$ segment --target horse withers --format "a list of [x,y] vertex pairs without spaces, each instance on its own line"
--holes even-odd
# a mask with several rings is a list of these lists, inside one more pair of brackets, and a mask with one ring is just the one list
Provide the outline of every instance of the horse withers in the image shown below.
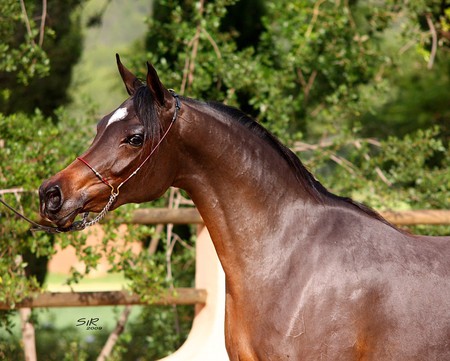
[[66,168],[42,184],[40,190],[41,214],[62,229],[70,229],[77,215],[86,212],[105,212],[126,203],[151,201],[160,196],[171,186],[182,188],[190,195],[207,225],[226,276],[226,310],[225,333],[228,354],[231,360],[375,360],[411,361],[450,360],[450,238],[414,236],[399,230],[370,209],[348,198],[336,196],[325,189],[308,171],[297,157],[259,124],[238,110],[218,103],[204,102],[178,96],[162,85],[154,68],[150,64],[145,85],[124,67],[117,56],[118,68],[130,98],[99,122],[97,134],[90,148]]

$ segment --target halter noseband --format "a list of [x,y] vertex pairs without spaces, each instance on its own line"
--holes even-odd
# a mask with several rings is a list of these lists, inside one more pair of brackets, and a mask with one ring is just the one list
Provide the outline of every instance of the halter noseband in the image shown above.
[[136,169],[123,181],[119,184],[116,188],[92,166],[87,161],[81,157],[77,157],[77,159],[90,168],[97,177],[106,185],[111,188],[110,198],[102,210],[94,219],[90,220],[87,219],[89,212],[85,212],[82,220],[74,222],[71,226],[63,228],[59,227],[46,226],[36,223],[20,213],[1,199],[0,202],[17,215],[35,227],[30,230],[35,231],[44,231],[48,233],[58,233],[82,230],[100,221],[107,213],[119,195],[120,188],[134,176],[136,175],[143,166],[152,156],[161,144],[167,135],[178,117],[178,113],[181,108],[181,103],[178,94],[173,91],[170,88],[169,90],[175,100],[175,110],[171,121],[168,127],[156,145]]

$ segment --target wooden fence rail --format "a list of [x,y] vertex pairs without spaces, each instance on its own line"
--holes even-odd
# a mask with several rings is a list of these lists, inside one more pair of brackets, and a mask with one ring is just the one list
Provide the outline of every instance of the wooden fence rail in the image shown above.
[[170,223],[175,224],[202,224],[203,220],[196,208],[180,208],[176,209],[162,208],[148,208],[146,209],[140,209],[134,210],[130,220],[121,219],[117,219],[117,223],[142,224],[166,224]]
[[[140,224],[155,224],[162,223],[185,224],[202,224],[203,220],[198,212],[196,208],[181,208],[177,209],[159,208],[150,208],[148,209],[139,209],[134,211],[129,219],[117,219],[117,223]],[[450,210],[413,210],[409,211],[388,211],[380,212],[381,215],[389,221],[397,225],[450,225]]]
[[[33,308],[56,307],[104,306],[119,305],[183,305],[206,304],[207,290],[190,288],[178,288],[173,291],[169,291],[164,295],[159,296],[148,302],[143,302],[137,295],[124,291],[83,292],[45,292],[34,298],[28,298],[21,302],[14,305],[14,308]],[[0,310],[7,310],[12,308],[8,304],[0,303]]]
[[392,223],[398,225],[450,225],[450,210],[413,210],[409,211],[390,211],[380,212],[382,216]]

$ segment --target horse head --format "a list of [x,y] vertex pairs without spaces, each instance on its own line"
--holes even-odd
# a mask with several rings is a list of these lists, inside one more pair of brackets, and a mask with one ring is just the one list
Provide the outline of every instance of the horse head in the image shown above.
[[63,228],[71,225],[78,214],[84,212],[100,212],[106,208],[113,209],[123,204],[132,202],[137,203],[149,201],[161,196],[171,185],[174,177],[174,167],[164,166],[176,164],[176,158],[169,150],[169,143],[173,141],[169,135],[169,131],[176,119],[180,108],[178,96],[163,86],[153,66],[147,63],[148,71],[145,85],[122,64],[117,54],[117,63],[119,71],[129,96],[119,107],[101,119],[97,126],[97,133],[89,149],[64,169],[43,183],[39,190],[41,216]]

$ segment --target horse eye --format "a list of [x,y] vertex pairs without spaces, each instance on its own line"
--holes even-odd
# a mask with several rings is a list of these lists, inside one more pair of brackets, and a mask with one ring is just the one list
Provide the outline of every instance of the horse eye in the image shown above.
[[133,135],[128,138],[127,139],[127,143],[132,146],[137,147],[139,147],[143,145],[143,136],[139,134],[135,134],[137,135]]

